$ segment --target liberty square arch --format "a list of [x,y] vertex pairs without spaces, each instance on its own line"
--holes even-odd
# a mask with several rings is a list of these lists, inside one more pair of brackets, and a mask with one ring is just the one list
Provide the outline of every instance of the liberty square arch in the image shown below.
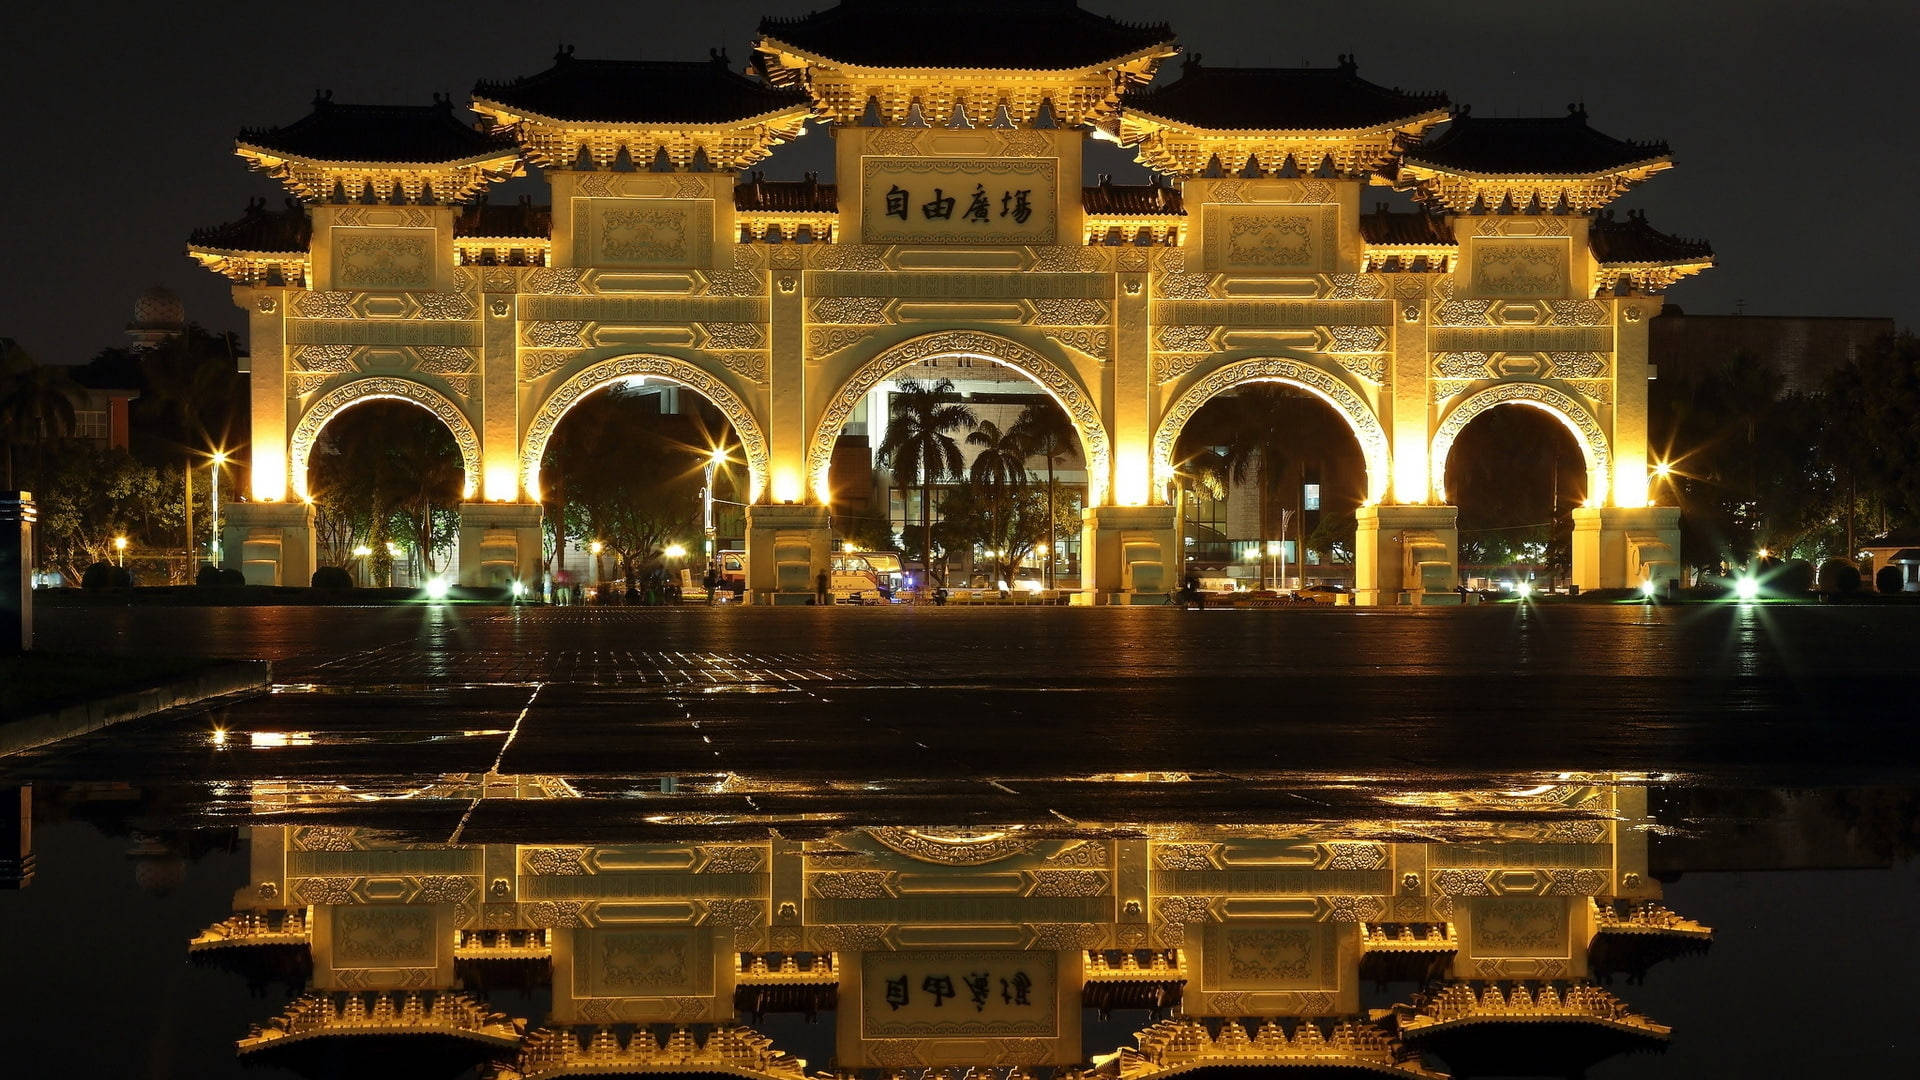
[[[1182,552],[1165,489],[1178,430],[1205,400],[1253,381],[1287,382],[1326,400],[1353,427],[1368,469],[1355,566],[1363,602],[1445,603],[1455,582],[1456,510],[1445,502],[1444,465],[1459,431],[1487,408],[1509,404],[1548,410],[1577,434],[1590,474],[1590,503],[1576,512],[1575,581],[1587,588],[1626,587],[1671,570],[1679,555],[1676,511],[1649,503],[1646,430],[1647,326],[1672,282],[1712,265],[1711,250],[1605,209],[1620,194],[1671,166],[1665,144],[1618,140],[1592,127],[1583,108],[1558,117],[1477,119],[1439,94],[1404,93],[1363,79],[1350,57],[1330,68],[1227,69],[1188,60],[1150,86],[1178,46],[1170,28],[1116,24],[1064,1],[1025,9],[1020,42],[982,35],[944,53],[940,68],[914,68],[911,35],[871,41],[834,12],[763,24],[753,63],[589,60],[564,50],[544,72],[474,86],[469,123],[449,103],[374,108],[319,98],[303,120],[241,133],[237,153],[299,200],[284,213],[256,202],[240,219],[193,234],[188,253],[228,279],[249,320],[253,430],[249,499],[232,511],[224,552],[254,580],[303,584],[314,560],[304,461],[327,418],[372,395],[410,399],[449,423],[467,471],[460,560],[463,577],[530,578],[540,571],[539,456],[567,409],[600,386],[638,376],[672,381],[705,395],[734,425],[751,479],[749,589],[762,602],[802,601],[832,548],[826,471],[837,438],[860,398],[916,360],[949,355],[988,360],[1028,375],[1069,412],[1088,457],[1084,600],[1158,603],[1179,583]],[[743,172],[813,120],[833,133],[834,176],[786,181]],[[1156,184],[1083,183],[1082,149],[1090,131],[1136,149]],[[546,178],[549,204],[491,205],[480,198],[493,183],[532,168]],[[1366,185],[1384,180],[1413,198],[1414,210],[1363,210]],[[940,0],[901,17],[935,19]]]

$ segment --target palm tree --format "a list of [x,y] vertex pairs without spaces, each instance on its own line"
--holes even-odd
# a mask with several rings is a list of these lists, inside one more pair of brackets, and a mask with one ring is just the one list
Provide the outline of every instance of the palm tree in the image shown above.
[[910,479],[917,478],[922,491],[921,510],[923,541],[922,555],[929,574],[933,571],[932,553],[931,492],[936,482],[959,479],[964,473],[964,457],[957,443],[946,433],[958,429],[975,427],[978,421],[969,407],[951,400],[954,388],[951,380],[943,378],[929,385],[910,378],[900,382],[892,398],[888,431],[878,453],[878,463],[893,469],[902,479],[903,490]]
[[993,421],[981,421],[975,430],[967,436],[966,445],[982,448],[970,465],[970,480],[974,485],[1022,487],[1027,479],[1025,465],[1029,449],[1017,427],[1004,432]]
[[72,434],[75,422],[73,396],[78,390],[63,370],[37,363],[10,338],[0,345],[0,447],[4,447],[6,477],[9,490],[16,487],[12,448],[16,442],[44,443],[44,439]]
[[1050,399],[1024,409],[1012,428],[1030,453],[1045,456],[1047,466],[1048,513],[1047,528],[1046,585],[1051,590],[1054,586],[1054,569],[1058,548],[1055,508],[1057,503],[1055,471],[1056,460],[1072,454],[1077,448],[1077,432],[1063,409]]

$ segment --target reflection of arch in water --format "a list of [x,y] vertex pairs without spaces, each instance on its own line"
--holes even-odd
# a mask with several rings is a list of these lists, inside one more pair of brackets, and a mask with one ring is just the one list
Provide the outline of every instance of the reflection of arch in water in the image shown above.
[[1573,397],[1554,388],[1535,383],[1515,382],[1489,387],[1469,396],[1452,409],[1436,430],[1430,449],[1431,486],[1435,496],[1440,502],[1446,502],[1445,468],[1452,448],[1460,433],[1471,421],[1490,409],[1505,404],[1521,404],[1541,410],[1556,418],[1569,430],[1584,457],[1589,479],[1587,498],[1590,505],[1604,505],[1607,501],[1611,468],[1611,453],[1607,438],[1597,419]]
[[1173,454],[1179,435],[1194,413],[1211,398],[1236,387],[1259,382],[1275,382],[1305,390],[1331,405],[1349,425],[1361,449],[1367,476],[1367,502],[1383,501],[1391,473],[1391,456],[1387,434],[1365,398],[1339,377],[1304,358],[1264,357],[1231,362],[1201,378],[1178,396],[1163,417],[1154,438],[1154,490],[1162,491],[1174,478]]
[[719,379],[696,364],[668,356],[649,354],[621,356],[591,364],[564,381],[544,402],[534,417],[524,438],[521,459],[522,489],[527,500],[540,499],[539,473],[546,448],[560,419],[575,405],[594,390],[635,377],[657,378],[679,384],[701,394],[723,414],[740,441],[749,473],[749,503],[756,502],[766,487],[769,460],[764,430],[744,401]]
[[955,356],[986,360],[1021,373],[1042,388],[1060,405],[1076,429],[1087,465],[1089,506],[1104,506],[1108,493],[1111,453],[1107,434],[1095,401],[1070,371],[1028,346],[999,335],[977,331],[948,331],[916,337],[892,346],[861,365],[840,388],[827,407],[810,443],[807,464],[815,497],[821,504],[830,501],[829,473],[833,448],[842,428],[861,400],[877,385],[916,362]]
[[472,500],[479,490],[481,471],[480,443],[476,431],[458,405],[437,390],[418,382],[400,378],[380,377],[355,380],[327,392],[308,409],[296,426],[290,440],[289,472],[294,494],[301,499],[308,499],[308,464],[312,449],[325,425],[345,409],[374,400],[399,400],[423,408],[441,420],[450,431],[461,456],[464,478],[461,496],[463,500]]

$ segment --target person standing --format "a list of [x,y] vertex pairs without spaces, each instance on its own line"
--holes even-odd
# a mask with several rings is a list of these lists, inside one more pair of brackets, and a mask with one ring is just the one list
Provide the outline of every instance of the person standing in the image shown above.
[[816,587],[815,604],[824,606],[830,603],[830,593],[829,589],[830,581],[828,571],[822,570],[816,576],[815,583]]

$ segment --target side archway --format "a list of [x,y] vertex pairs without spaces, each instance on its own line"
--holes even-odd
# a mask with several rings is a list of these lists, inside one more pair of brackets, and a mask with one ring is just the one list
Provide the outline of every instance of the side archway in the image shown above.
[[1179,435],[1192,415],[1212,397],[1238,386],[1256,382],[1277,382],[1306,390],[1333,406],[1347,422],[1360,445],[1367,474],[1367,502],[1383,502],[1391,473],[1390,444],[1385,430],[1365,398],[1339,378],[1307,361],[1276,357],[1262,357],[1225,364],[1190,386],[1175,399],[1160,421],[1153,444],[1155,491],[1161,491],[1174,477],[1173,453]]
[[547,446],[560,419],[587,394],[606,385],[635,377],[650,377],[671,381],[698,392],[719,409],[740,439],[749,473],[749,502],[757,502],[766,485],[770,458],[764,429],[745,402],[733,390],[708,371],[689,361],[660,355],[624,355],[592,364],[568,378],[546,398],[532,419],[521,446],[521,485],[525,497],[536,502],[540,497],[540,468]]
[[355,380],[329,391],[309,407],[294,429],[289,445],[289,466],[292,489],[300,500],[308,497],[308,466],[312,448],[327,423],[345,409],[368,401],[381,399],[406,401],[432,413],[448,427],[461,454],[464,475],[462,500],[474,499],[480,489],[481,467],[480,439],[471,422],[455,402],[429,386],[406,379],[382,377]]
[[1510,403],[1526,405],[1549,413],[1567,427],[1582,450],[1589,478],[1588,500],[1596,505],[1604,505],[1608,499],[1612,467],[1609,441],[1597,419],[1576,399],[1562,391],[1536,383],[1517,382],[1496,385],[1470,395],[1451,410],[1437,428],[1429,451],[1430,483],[1435,496],[1444,502],[1447,498],[1445,479],[1447,461],[1457,437],[1471,421],[1491,408]]
[[829,472],[835,440],[860,401],[877,385],[901,369],[919,361],[941,357],[960,356],[992,362],[1026,375],[1057,401],[1075,426],[1087,461],[1089,506],[1106,505],[1111,475],[1111,447],[1097,404],[1072,373],[1028,346],[998,335],[975,331],[950,331],[915,337],[884,350],[859,367],[830,401],[809,445],[807,463],[815,498],[824,503],[829,498]]

